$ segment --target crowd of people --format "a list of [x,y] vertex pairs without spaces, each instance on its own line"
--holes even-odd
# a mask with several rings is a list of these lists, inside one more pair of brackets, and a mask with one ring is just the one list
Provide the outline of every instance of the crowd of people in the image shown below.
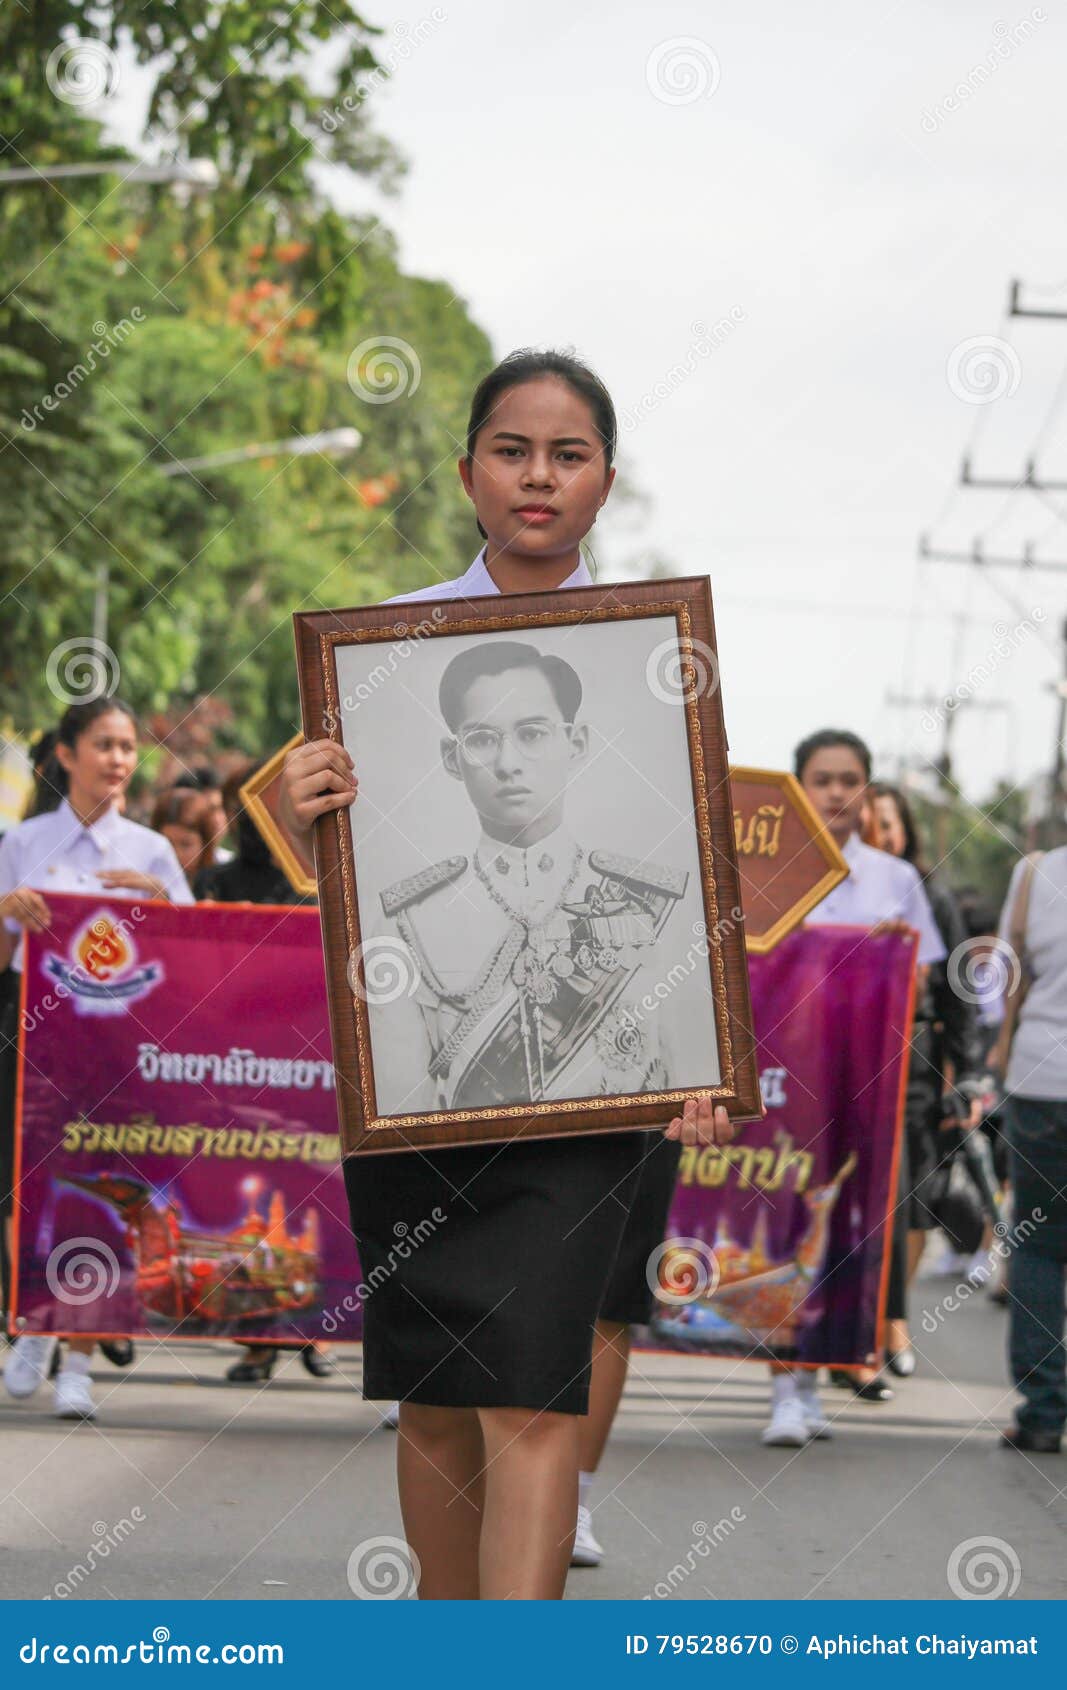
[[[632,1334],[652,1313],[646,1263],[663,1238],[682,1145],[728,1145],[733,1131],[724,1111],[694,1099],[664,1128],[349,1160],[345,1169],[353,1230],[365,1273],[390,1249],[397,1215],[425,1215],[460,1185],[472,1210],[462,1227],[443,1228],[366,1303],[363,1394],[399,1402],[399,1487],[405,1530],[420,1563],[423,1597],[560,1596],[568,1563],[595,1565],[604,1554],[594,1532],[595,1477],[626,1380]],[[908,1292],[934,1229],[976,1282],[989,1274],[989,1247],[1009,1194],[1017,1212],[1040,1210],[1045,1220],[1012,1251],[1007,1282],[990,1289],[1010,1302],[1011,1367],[1022,1405],[1003,1442],[1034,1453],[1059,1450],[1067,1409],[1062,1331],[1067,1215],[1067,847],[1018,863],[999,922],[975,891],[957,899],[927,864],[907,795],[873,779],[870,751],[853,731],[825,728],[796,747],[795,773],[850,870],[808,920],[916,931],[918,979],[881,1366],[845,1369],[832,1380],[864,1402],[884,1405],[922,1363],[908,1326]],[[288,903],[298,899],[238,798],[251,763],[221,783],[207,767],[186,772],[142,803],[143,822],[127,814],[127,793],[139,758],[136,718],[115,696],[73,705],[34,748],[35,784],[28,817],[0,842],[0,979],[3,983],[1,1194],[10,1215],[16,995],[23,933],[47,927],[49,893],[103,886],[116,897]],[[591,584],[579,546],[611,490],[616,428],[610,397],[590,370],[564,354],[518,354],[497,367],[474,395],[466,455],[459,468],[487,544],[466,574],[410,597],[457,597]],[[287,761],[281,812],[293,836],[307,838],[316,819],[356,800],[359,781],[344,747],[327,738],[302,745]],[[11,1345],[4,1376],[12,1396],[29,1397],[56,1365],[55,1412],[91,1417],[90,1341],[26,1335]],[[797,1445],[832,1434],[813,1370],[782,1362],[772,1367],[768,1445]],[[951,962],[961,948],[999,945],[1021,960],[1007,993],[958,990]],[[238,1383],[269,1379],[278,1347],[252,1344],[228,1375]],[[581,1259],[556,1275],[564,1244],[593,1213],[581,1236]],[[461,1346],[441,1340],[459,1305],[471,1334]],[[522,1319],[499,1304],[502,1255]],[[331,1369],[322,1345],[300,1347],[310,1373]],[[120,1366],[131,1353],[120,1341],[104,1350]],[[535,831],[510,842],[522,853],[537,843]]]

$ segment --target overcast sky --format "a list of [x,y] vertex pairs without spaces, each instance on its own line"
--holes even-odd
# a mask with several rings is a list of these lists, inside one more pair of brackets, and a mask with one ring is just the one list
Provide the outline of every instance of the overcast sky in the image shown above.
[[[1017,475],[1040,438],[1039,472],[1067,482],[1067,405],[1055,406],[1067,360],[1067,322],[1006,320],[1009,280],[1023,278],[1025,300],[1067,309],[1067,206],[1062,111],[1067,28],[1063,6],[986,8],[971,3],[698,5],[624,3],[576,11],[572,0],[512,8],[475,0],[401,8],[368,0],[365,15],[386,27],[380,53],[396,76],[376,102],[377,122],[411,160],[400,199],[381,201],[360,181],[331,172],[330,189],[344,206],[377,209],[397,234],[406,267],[452,284],[501,354],[519,344],[572,345],[604,375],[624,422],[620,464],[647,499],[639,511],[605,518],[595,546],[606,578],[653,554],[677,574],[709,573],[715,602],[732,759],[783,767],[799,734],[832,721],[864,732],[882,760],[936,753],[939,734],[888,694],[974,692],[956,722],[957,779],[969,796],[981,798],[1002,773],[1024,780],[1050,764],[1067,577],[916,563],[919,532],[951,550],[989,530],[988,551],[1013,557],[1031,539],[1045,557],[1067,561],[1067,496],[953,490],[964,449],[973,444],[976,474]],[[129,77],[118,97],[133,112],[137,79]]]

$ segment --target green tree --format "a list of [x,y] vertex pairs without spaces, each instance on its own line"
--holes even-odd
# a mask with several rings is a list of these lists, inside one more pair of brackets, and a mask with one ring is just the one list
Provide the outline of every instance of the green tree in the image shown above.
[[[125,160],[104,180],[0,189],[0,464],[6,519],[0,534],[0,716],[40,726],[58,710],[47,660],[64,641],[89,636],[99,585],[107,575],[107,638],[120,664],[122,690],[139,709],[160,710],[218,692],[232,708],[235,734],[249,750],[268,749],[292,732],[297,713],[290,613],[298,608],[373,601],[464,565],[477,535],[454,471],[469,391],[491,357],[487,340],[446,284],[402,274],[391,235],[373,220],[344,217],[315,190],[307,167],[322,155],[391,184],[399,164],[373,130],[357,78],[373,71],[372,28],[347,4],[137,5],[42,4],[3,13],[2,128],[35,165],[108,156],[97,125],[50,91],[63,69],[47,63],[73,32],[106,51],[131,50],[155,72],[145,140],[185,156],[214,158],[224,173],[219,193],[206,196],[121,179]],[[169,476],[176,462],[354,423],[364,438],[358,456],[341,462],[287,456]],[[332,47],[333,79],[313,93],[305,60],[314,47]],[[376,389],[384,340],[401,341],[393,388]],[[322,122],[351,90],[342,126]]]

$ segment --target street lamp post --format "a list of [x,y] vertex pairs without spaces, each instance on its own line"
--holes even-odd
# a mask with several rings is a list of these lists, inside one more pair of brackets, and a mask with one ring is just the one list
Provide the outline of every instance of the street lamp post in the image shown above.
[[213,191],[219,184],[219,172],[212,160],[194,159],[158,164],[135,162],[128,171],[124,168],[128,160],[116,160],[37,166],[24,166],[0,169],[0,186],[25,182],[58,180],[116,174],[121,174],[125,182],[178,183],[206,191]]

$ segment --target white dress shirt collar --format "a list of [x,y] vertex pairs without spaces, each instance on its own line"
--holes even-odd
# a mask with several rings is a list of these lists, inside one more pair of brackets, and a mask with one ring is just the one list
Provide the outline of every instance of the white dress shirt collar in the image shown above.
[[117,837],[121,832],[122,819],[118,810],[113,806],[88,827],[74,812],[68,798],[63,798],[56,812],[57,823],[61,824],[65,843],[70,846],[79,837],[88,838],[100,855],[104,855],[117,841]]
[[[394,596],[384,602],[391,604],[436,600],[466,599],[483,596],[499,596],[500,590],[486,567],[484,547],[465,573],[456,579],[435,583],[412,592]],[[559,590],[593,585],[592,578],[584,560],[580,555],[577,567],[559,586]]]
[[[484,546],[465,574],[456,582],[457,596],[469,597],[499,595],[500,591],[486,566],[486,549]],[[593,584],[583,557],[580,554],[578,566],[559,586],[559,590]]]

